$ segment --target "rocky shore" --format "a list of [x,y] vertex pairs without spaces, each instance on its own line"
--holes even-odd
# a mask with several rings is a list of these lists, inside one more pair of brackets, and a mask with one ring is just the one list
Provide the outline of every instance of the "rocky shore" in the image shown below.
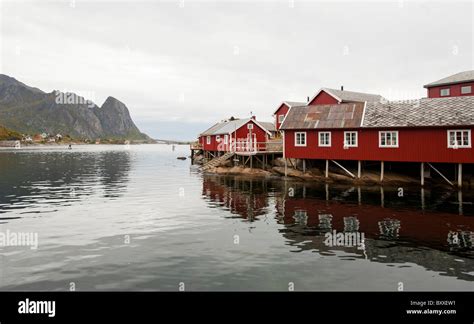
[[[367,185],[377,185],[381,184],[380,177],[380,173],[375,170],[364,170],[360,179],[354,178],[331,166],[328,178],[325,177],[325,171],[317,168],[307,168],[304,173],[301,169],[289,165],[287,168],[287,179],[291,179],[305,181],[313,181],[333,183],[345,183]],[[285,178],[284,159],[276,159],[273,163],[271,167],[265,169],[257,168],[252,168],[240,166],[233,166],[231,160],[225,163],[216,167],[208,169],[204,172],[214,174],[239,176],[262,177],[274,177]],[[419,185],[420,181],[419,178],[393,172],[385,171],[383,183],[391,185]],[[200,156],[195,156],[193,163],[203,165],[204,159]],[[440,183],[436,185],[446,186]]]

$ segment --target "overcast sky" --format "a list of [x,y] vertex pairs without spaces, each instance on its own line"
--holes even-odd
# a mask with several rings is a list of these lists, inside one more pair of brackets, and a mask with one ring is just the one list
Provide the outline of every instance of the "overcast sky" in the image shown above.
[[380,94],[390,99],[405,99],[425,96],[424,84],[461,71],[473,69],[473,32],[474,9],[473,1],[388,1],[382,2],[342,1],[216,1],[11,1],[1,0],[1,47],[0,72],[48,92],[55,89],[82,94],[100,106],[108,96],[116,97],[127,105],[134,120],[140,129],[155,138],[194,139],[198,133],[217,121],[231,116],[248,117],[252,111],[259,120],[269,121],[273,112],[283,100],[304,101],[322,87],[329,87]]

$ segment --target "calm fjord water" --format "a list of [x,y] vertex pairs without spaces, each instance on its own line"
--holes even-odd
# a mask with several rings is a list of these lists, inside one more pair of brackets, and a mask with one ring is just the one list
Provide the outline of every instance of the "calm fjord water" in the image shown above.
[[[0,290],[69,290],[72,284],[78,290],[177,290],[182,282],[187,290],[286,290],[293,283],[295,290],[397,290],[400,281],[406,290],[474,290],[474,257],[472,240],[474,228],[474,193],[466,189],[462,194],[462,205],[457,191],[405,188],[404,197],[398,197],[398,188],[313,184],[275,179],[252,179],[206,175],[187,161],[176,160],[177,156],[190,154],[187,146],[176,146],[175,152],[169,145],[113,146],[77,146],[70,150],[62,148],[40,148],[0,151],[0,232],[38,232],[38,248],[12,246],[0,247]],[[357,231],[365,235],[364,246],[328,246],[325,242],[325,233],[334,231],[341,232]]]

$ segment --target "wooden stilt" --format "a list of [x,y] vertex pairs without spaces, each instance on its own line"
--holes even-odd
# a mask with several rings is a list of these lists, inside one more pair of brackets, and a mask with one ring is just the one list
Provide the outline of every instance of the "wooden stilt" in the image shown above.
[[422,162],[421,165],[421,171],[420,169],[421,177],[421,186],[424,186],[424,182],[425,178],[424,173],[424,162]]
[[384,161],[381,161],[381,168],[380,181],[383,182],[384,178]]
[[361,177],[361,162],[359,159],[358,164],[358,169],[357,178],[360,179]]
[[425,209],[425,189],[423,188],[421,188],[421,205],[423,212]]
[[359,187],[361,186],[357,187],[358,197],[358,204],[361,205],[362,201],[361,191],[361,187]]
[[350,171],[345,168],[340,164],[334,160],[330,160],[339,167],[353,178],[355,178],[355,175],[350,172]]
[[253,166],[253,157],[254,156],[250,155],[250,167],[252,170]]
[[427,164],[437,173],[447,182],[452,186],[454,186],[454,184],[445,176],[437,169],[430,163]]
[[285,163],[285,168],[284,166],[285,170],[285,178],[287,175],[287,159],[286,158],[284,159]]
[[329,160],[326,160],[325,173],[325,177],[328,178],[329,168]]
[[306,171],[306,161],[307,160],[303,159],[303,173],[307,172]]
[[384,208],[384,189],[381,185],[380,187],[381,199],[381,207]]
[[459,163],[458,166],[458,188],[462,188],[462,163]]

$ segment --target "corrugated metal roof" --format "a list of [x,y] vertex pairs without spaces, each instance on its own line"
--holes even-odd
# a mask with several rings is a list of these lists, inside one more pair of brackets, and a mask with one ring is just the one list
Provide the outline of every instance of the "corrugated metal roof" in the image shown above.
[[347,104],[320,105],[292,107],[288,113],[280,129],[318,129],[341,128],[357,128],[361,126],[364,108],[364,103],[345,103]]
[[436,126],[474,125],[474,96],[465,96],[463,97],[435,98],[425,98],[418,101],[410,102],[405,102],[367,103],[363,127],[413,127]]
[[277,112],[281,107],[284,104],[289,107],[298,106],[303,106],[307,104],[304,102],[297,102],[287,101],[283,101],[274,112],[273,114],[276,114]]
[[466,71],[455,74],[441,79],[430,83],[425,85],[424,87],[427,88],[431,87],[436,86],[446,85],[456,83],[467,82],[474,81],[474,70],[470,70],[472,71]]

